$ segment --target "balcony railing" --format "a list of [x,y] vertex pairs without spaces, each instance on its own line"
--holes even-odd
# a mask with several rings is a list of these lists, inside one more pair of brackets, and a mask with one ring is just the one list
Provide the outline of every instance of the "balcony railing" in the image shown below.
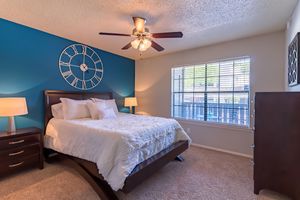
[[217,122],[219,123],[234,124],[248,126],[249,124],[249,109],[248,104],[241,104],[223,103],[217,104],[219,103],[207,103],[207,116],[205,119],[205,114],[204,103],[184,103],[180,105],[173,105],[173,117],[180,118],[196,120],[205,121]]

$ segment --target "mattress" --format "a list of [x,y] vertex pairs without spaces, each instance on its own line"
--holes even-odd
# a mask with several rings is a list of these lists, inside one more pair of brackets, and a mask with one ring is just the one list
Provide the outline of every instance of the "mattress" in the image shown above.
[[113,189],[116,191],[123,187],[127,176],[131,173],[135,166],[166,148],[176,142],[186,140],[191,141],[189,137],[177,121],[173,119],[166,118],[119,113],[116,119],[110,119],[96,120],[88,119],[68,120],[56,119],[52,118],[47,125],[45,139],[45,147],[69,155],[73,156],[93,162],[97,165],[99,172]]

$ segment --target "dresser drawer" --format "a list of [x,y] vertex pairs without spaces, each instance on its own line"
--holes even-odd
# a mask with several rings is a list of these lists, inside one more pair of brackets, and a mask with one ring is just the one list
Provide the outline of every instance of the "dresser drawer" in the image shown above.
[[5,162],[20,160],[21,159],[29,156],[34,154],[38,154],[40,152],[40,148],[39,143],[34,143],[34,144],[21,147],[11,149],[3,151],[0,151],[0,163]]
[[40,155],[39,154],[35,154],[30,156],[29,157],[17,159],[15,161],[11,161],[3,163],[1,161],[0,166],[0,176],[8,175],[6,174],[12,172],[22,169],[29,167],[36,166],[40,165],[39,164],[40,158]]
[[11,138],[11,139],[0,140],[0,150],[6,150],[14,148],[16,148],[24,146],[35,143],[39,143],[40,137],[39,133],[34,135],[32,135],[20,137]]

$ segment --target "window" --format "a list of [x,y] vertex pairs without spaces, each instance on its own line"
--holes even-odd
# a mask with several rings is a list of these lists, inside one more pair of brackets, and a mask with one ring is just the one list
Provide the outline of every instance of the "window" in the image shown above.
[[233,124],[245,126],[249,126],[249,103],[250,87],[249,85],[250,57],[244,57],[242,58],[227,60],[205,64],[172,68],[172,117],[179,118],[213,122],[229,124]]

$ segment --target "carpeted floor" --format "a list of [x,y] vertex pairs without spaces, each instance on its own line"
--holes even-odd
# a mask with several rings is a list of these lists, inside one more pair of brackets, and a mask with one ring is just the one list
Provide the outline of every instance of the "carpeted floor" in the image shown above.
[[[181,163],[176,161],[170,163],[140,185],[133,191],[126,195],[122,193],[118,193],[119,199],[130,200],[231,200],[250,200],[254,199],[267,200],[284,199],[275,194],[266,192],[258,197],[253,194],[252,166],[248,159],[218,152],[203,149],[195,147],[191,147],[184,155],[185,161]],[[46,164],[45,169],[41,170],[35,169],[26,171],[0,180],[0,200],[80,200],[84,199],[89,200],[95,200],[99,199],[93,190],[76,172],[60,163],[54,164]]]

